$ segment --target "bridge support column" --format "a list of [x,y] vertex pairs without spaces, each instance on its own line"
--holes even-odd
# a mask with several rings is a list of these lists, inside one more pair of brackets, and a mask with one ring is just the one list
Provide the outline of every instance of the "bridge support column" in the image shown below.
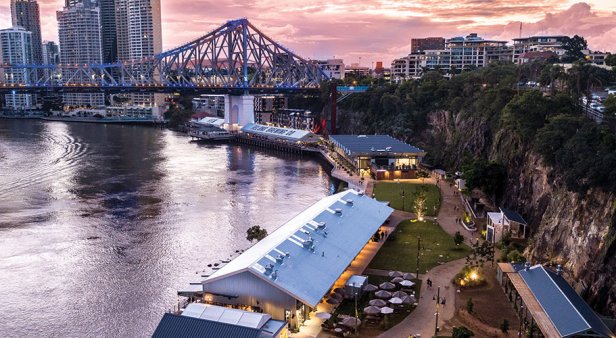
[[243,126],[255,122],[254,111],[254,95],[245,94],[240,96],[234,95],[225,95],[225,122],[229,127],[230,130],[237,130]]

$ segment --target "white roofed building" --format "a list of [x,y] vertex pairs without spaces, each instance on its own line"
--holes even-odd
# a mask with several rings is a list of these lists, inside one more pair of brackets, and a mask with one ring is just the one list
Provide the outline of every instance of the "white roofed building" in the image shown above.
[[297,129],[276,127],[252,123],[249,123],[242,128],[241,132],[249,136],[261,138],[273,141],[281,141],[293,143],[314,143],[322,140],[319,136],[310,131]]
[[393,211],[390,207],[358,192],[350,190],[324,198],[293,218],[203,281],[204,300],[209,303],[232,306],[270,314],[273,319],[288,321],[292,328],[297,328],[305,319],[307,314],[320,303]]

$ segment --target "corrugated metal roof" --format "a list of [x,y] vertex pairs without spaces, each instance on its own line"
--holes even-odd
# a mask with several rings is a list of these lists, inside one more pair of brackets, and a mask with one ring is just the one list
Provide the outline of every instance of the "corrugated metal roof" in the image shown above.
[[182,316],[185,316],[209,320],[235,325],[253,328],[260,329],[271,319],[271,315],[268,314],[252,312],[235,309],[200,303],[192,303],[187,305],[186,309],[182,312]]
[[607,337],[612,337],[613,335],[610,331],[583,299],[579,296],[563,278],[563,277],[547,271],[542,265],[535,265],[527,270],[522,269],[518,272],[562,337],[568,337],[585,333],[591,331],[597,334]]
[[242,127],[241,131],[245,133],[249,133],[261,135],[294,141],[298,141],[308,139],[317,138],[316,134],[306,130],[301,130],[289,128],[285,128],[275,127],[253,123],[249,123]]
[[378,155],[388,153],[399,153],[426,154],[423,150],[398,140],[388,135],[331,135],[329,140],[346,151],[347,155],[354,156],[360,154],[373,154]]
[[207,320],[188,317],[165,313],[158,326],[152,336],[154,338],[235,338],[239,337],[246,338],[259,338],[261,330],[257,329],[223,323]]
[[[393,211],[390,207],[362,194],[350,190],[324,198],[295,217],[212,275],[204,281],[204,288],[207,292],[207,283],[244,271],[248,271],[310,306],[316,306],[322,298],[378,229]],[[336,213],[336,209],[340,209],[341,213]]]

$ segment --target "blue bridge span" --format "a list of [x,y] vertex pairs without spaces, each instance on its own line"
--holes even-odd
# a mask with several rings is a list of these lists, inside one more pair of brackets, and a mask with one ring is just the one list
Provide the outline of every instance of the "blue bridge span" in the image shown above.
[[329,79],[316,64],[297,55],[261,32],[246,19],[232,20],[203,36],[184,45],[149,58],[106,64],[81,64],[31,65],[4,64],[0,65],[0,93],[77,92],[81,93],[102,92],[110,93],[121,92],[183,93],[187,92],[237,95],[248,94],[260,94],[315,91],[319,89],[320,82]]

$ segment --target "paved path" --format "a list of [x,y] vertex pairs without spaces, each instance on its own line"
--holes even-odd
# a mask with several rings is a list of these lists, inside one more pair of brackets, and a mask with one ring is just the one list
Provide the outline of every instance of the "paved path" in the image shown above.
[[[420,275],[422,281],[419,305],[410,315],[397,325],[384,333],[379,337],[402,337],[406,338],[410,335],[421,334],[422,337],[430,337],[434,336],[436,303],[431,298],[436,294],[437,286],[441,285],[441,297],[445,297],[446,305],[439,308],[439,326],[454,316],[456,288],[450,282],[465,264],[465,259],[459,259],[433,268],[426,274]],[[455,194],[456,189],[445,182],[441,181],[438,185],[441,191],[441,206],[437,217],[435,218],[444,230],[451,235],[458,231],[465,237],[465,242],[469,243],[475,240],[475,234],[468,231],[462,226],[456,222],[456,218],[462,217],[463,208],[459,195]],[[428,278],[432,280],[433,286],[430,290],[426,282]],[[432,179],[426,179],[426,183],[437,183]]]
[[427,283],[423,282],[421,286],[419,305],[413,312],[400,323],[378,337],[386,338],[395,337],[406,338],[412,335],[421,334],[421,337],[432,337],[434,334],[435,324],[436,302],[433,298],[437,292],[437,287],[441,285],[440,292],[440,296],[445,297],[446,305],[439,305],[439,326],[442,326],[445,321],[450,319],[454,316],[455,308],[455,296],[456,290],[455,286],[451,284],[451,279],[465,265],[465,259],[460,259],[433,268],[428,273],[421,276],[424,282],[428,277],[433,283],[433,288],[428,288]]

